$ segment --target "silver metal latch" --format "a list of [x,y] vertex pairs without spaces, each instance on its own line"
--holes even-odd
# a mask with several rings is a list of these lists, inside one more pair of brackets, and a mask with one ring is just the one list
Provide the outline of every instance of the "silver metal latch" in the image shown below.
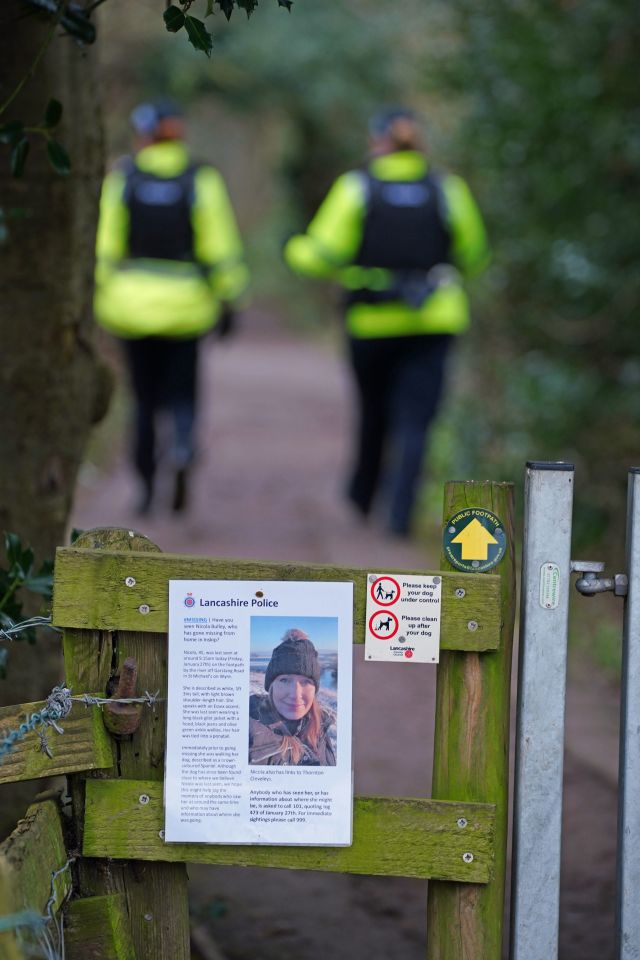
[[599,593],[611,591],[617,596],[624,597],[628,592],[628,578],[626,574],[616,574],[612,577],[603,577],[597,576],[604,572],[605,564],[601,562],[585,561],[571,561],[570,570],[580,575],[575,584],[577,590],[584,596],[593,596]]

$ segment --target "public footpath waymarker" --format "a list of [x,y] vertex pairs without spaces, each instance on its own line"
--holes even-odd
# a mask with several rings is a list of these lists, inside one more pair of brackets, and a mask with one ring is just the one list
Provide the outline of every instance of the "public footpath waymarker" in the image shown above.
[[478,508],[468,508],[458,512],[448,520],[444,528],[443,543],[445,557],[455,568],[469,572],[485,572],[496,566],[504,556],[506,548],[506,538],[502,522],[499,517],[490,511]]
[[437,663],[439,658],[442,580],[440,576],[419,576],[377,573],[367,575],[368,586],[366,612],[365,659],[379,661]]

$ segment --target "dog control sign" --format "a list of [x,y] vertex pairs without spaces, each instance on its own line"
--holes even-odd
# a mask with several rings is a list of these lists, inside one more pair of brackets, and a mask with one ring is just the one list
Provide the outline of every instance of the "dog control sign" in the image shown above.
[[455,568],[467,572],[485,572],[497,565],[504,556],[506,549],[506,538],[502,522],[496,515],[487,510],[479,508],[467,508],[460,511],[446,522],[443,537],[444,552],[447,559]]
[[397,574],[372,573],[367,575],[367,595],[365,641],[365,660],[405,662],[436,663],[439,659],[441,592],[441,576],[418,576]]

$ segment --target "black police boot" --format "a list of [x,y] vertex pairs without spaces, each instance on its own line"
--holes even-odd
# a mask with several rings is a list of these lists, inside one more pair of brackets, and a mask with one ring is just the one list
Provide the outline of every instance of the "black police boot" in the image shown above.
[[137,515],[143,516],[149,513],[152,505],[154,488],[154,481],[153,477],[144,477],[142,481],[143,485],[143,489],[136,508]]
[[188,499],[188,468],[184,466],[177,469],[175,474],[173,500],[172,501],[172,510],[175,512],[181,512],[186,508]]

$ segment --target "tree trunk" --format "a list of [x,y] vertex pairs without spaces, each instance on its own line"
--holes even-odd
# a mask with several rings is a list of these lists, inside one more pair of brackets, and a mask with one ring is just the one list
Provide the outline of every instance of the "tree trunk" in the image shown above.
[[[13,531],[34,548],[37,561],[53,557],[56,546],[63,543],[75,480],[91,425],[105,410],[109,379],[93,354],[91,308],[94,243],[103,159],[103,146],[98,94],[93,71],[94,49],[83,49],[59,29],[35,72],[0,120],[37,125],[51,96],[64,103],[64,116],[57,135],[72,157],[72,174],[66,178],[56,174],[48,163],[44,138],[34,133],[22,179],[11,178],[6,147],[0,149],[0,203],[5,213],[9,235],[1,251],[0,316],[0,405],[3,414],[0,432],[0,532]],[[30,68],[50,29],[50,20],[16,0],[4,0],[0,36],[0,103],[4,103]],[[40,637],[35,647],[18,642],[11,647],[7,681],[0,681],[0,704],[31,701],[44,697],[61,678],[60,642],[49,635]],[[22,811],[3,801],[2,808],[21,815]]]

